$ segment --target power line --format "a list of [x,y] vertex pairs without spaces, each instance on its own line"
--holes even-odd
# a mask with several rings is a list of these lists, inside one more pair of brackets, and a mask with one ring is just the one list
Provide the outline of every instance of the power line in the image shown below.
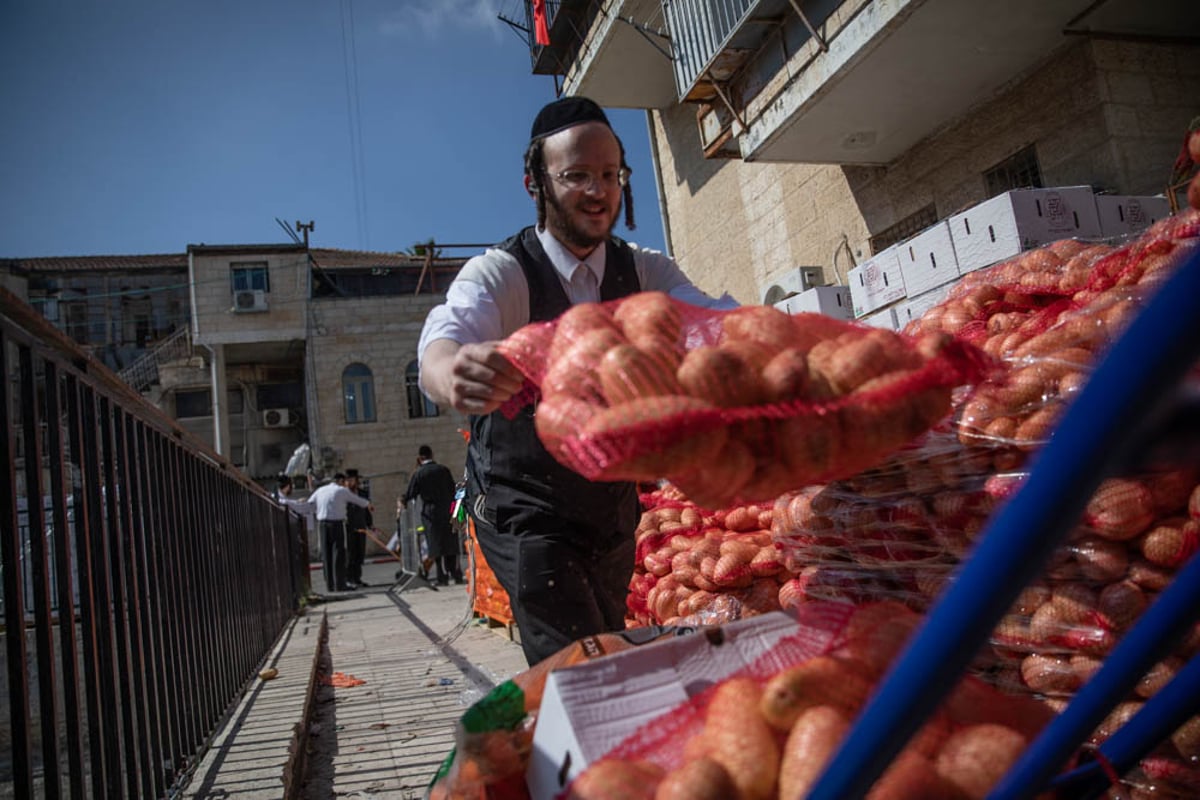
[[365,162],[363,153],[356,45],[353,14],[353,0],[342,0],[342,41],[347,103],[347,115],[350,138],[350,152],[356,219],[360,241],[363,247],[369,247],[369,238],[367,224],[367,198],[365,188]]

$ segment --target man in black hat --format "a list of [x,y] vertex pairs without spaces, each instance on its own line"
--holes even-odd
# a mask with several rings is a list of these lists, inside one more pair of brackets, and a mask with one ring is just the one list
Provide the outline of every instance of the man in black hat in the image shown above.
[[472,416],[468,453],[468,500],[483,555],[508,593],[527,659],[532,665],[585,635],[623,629],[629,581],[634,567],[634,532],[641,512],[633,483],[592,483],[558,463],[542,446],[534,429],[532,405],[511,420],[496,410],[522,387],[522,374],[496,350],[498,342],[529,322],[554,319],[574,304],[614,300],[641,291],[661,291],[695,305],[726,307],[736,305],[728,296],[716,301],[693,285],[669,256],[635,247],[611,235],[624,204],[626,228],[634,228],[630,174],[624,149],[600,106],[585,97],[566,97],[546,105],[535,118],[524,160],[524,186],[536,205],[537,223],[467,263],[447,291],[446,303],[430,311],[419,343],[420,385],[434,400]]
[[435,461],[430,445],[421,445],[418,450],[417,466],[401,499],[401,509],[418,497],[421,501],[421,516],[429,556],[433,562],[437,582],[441,585],[447,585],[451,579],[460,584],[465,581],[459,562],[460,543],[451,518],[451,509],[456,489],[456,482],[449,468]]
[[[361,588],[369,585],[362,579],[362,572],[365,561],[365,546],[367,538],[367,531],[373,528],[373,514],[366,508],[354,505],[348,505],[346,522],[347,532],[346,583],[349,589]],[[370,500],[368,492],[363,488],[358,470],[352,468],[345,471],[346,488],[363,498]]]

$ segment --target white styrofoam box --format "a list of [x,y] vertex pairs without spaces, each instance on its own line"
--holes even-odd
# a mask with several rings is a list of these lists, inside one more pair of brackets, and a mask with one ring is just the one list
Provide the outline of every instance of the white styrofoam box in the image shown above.
[[900,269],[897,248],[894,244],[848,272],[847,280],[850,290],[854,316],[861,317],[904,297],[905,291]]
[[883,309],[867,315],[859,319],[858,322],[875,327],[882,328],[894,331],[899,330],[898,319],[894,305]]
[[784,296],[803,292],[813,287],[823,285],[823,268],[814,266],[794,267],[781,273],[773,280],[764,293],[763,304],[774,304],[783,299]]
[[1139,233],[1152,224],[1171,215],[1169,200],[1162,196],[1097,195],[1095,197],[1101,232],[1104,237],[1113,237]]
[[960,275],[948,223],[942,221],[926,229],[898,246],[900,268],[907,297],[915,297],[939,286],[955,281]]
[[812,288],[774,304],[774,307],[784,311],[789,314],[795,314],[805,312],[818,313],[844,320],[853,319],[849,286],[824,286]]
[[1025,250],[1055,241],[1070,238],[1094,239],[1102,236],[1095,197],[1089,186],[1046,189],[1018,189],[992,198],[948,219],[960,273],[964,274],[1014,256]]
[[929,309],[943,301],[953,287],[953,284],[940,287],[926,293],[897,304],[895,309],[899,331],[903,330],[909,323],[922,317]]
[[717,636],[701,633],[666,639],[551,672],[548,676],[539,712],[526,779],[533,800],[548,800],[555,797],[591,762],[605,755],[646,723],[674,709],[694,695],[770,652],[774,656],[782,639],[802,631],[797,619],[786,612],[772,612],[722,625]]

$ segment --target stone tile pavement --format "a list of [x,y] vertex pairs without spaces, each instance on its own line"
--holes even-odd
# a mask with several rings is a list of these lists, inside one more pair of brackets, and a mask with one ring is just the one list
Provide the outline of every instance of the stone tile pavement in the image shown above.
[[[419,798],[453,744],[454,722],[470,704],[526,666],[515,632],[472,617],[467,586],[442,587],[434,591],[418,579],[400,591],[391,590],[398,564],[390,561],[365,565],[364,578],[371,586],[352,592],[326,594],[319,569],[312,572],[313,591],[325,597],[290,625],[266,663],[279,673],[271,680],[255,680],[239,705],[232,712],[182,793],[185,798],[279,798],[285,796],[284,774],[293,737],[303,720],[308,734],[303,782],[296,781],[295,798]],[[307,713],[305,707],[314,668],[325,677],[339,672],[364,682],[353,686],[311,684],[317,687]],[[322,622],[328,627],[323,663],[319,663]]]

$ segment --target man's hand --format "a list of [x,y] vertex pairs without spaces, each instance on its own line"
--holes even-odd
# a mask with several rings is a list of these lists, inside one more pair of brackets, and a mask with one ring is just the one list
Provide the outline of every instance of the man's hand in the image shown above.
[[422,366],[426,388],[437,402],[445,403],[465,414],[483,415],[495,410],[520,390],[524,379],[520,372],[497,348],[498,342],[459,345],[451,340],[436,340],[429,345],[425,353]]

